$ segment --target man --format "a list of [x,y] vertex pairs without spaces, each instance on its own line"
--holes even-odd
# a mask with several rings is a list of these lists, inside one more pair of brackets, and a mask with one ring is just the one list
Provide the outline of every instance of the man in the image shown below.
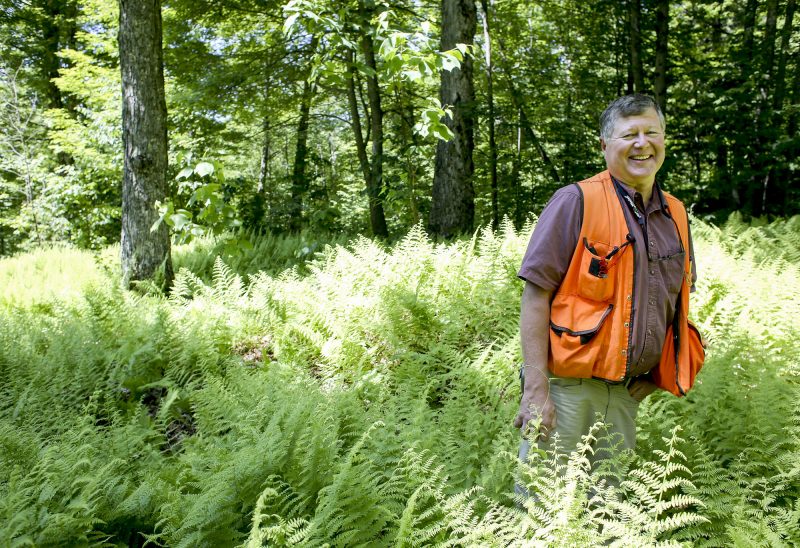
[[[545,449],[557,433],[561,452],[571,452],[600,416],[608,425],[609,433],[627,449],[635,446],[635,420],[639,403],[659,386],[681,396],[691,385],[703,359],[697,331],[688,323],[688,294],[696,278],[688,220],[682,204],[660,188],[655,178],[665,158],[665,119],[658,105],[648,96],[637,94],[618,98],[607,107],[600,119],[600,142],[608,170],[585,181],[561,188],[555,193],[540,216],[517,276],[525,281],[521,305],[521,330],[523,390],[520,409],[513,423],[525,431],[530,420],[540,428],[530,435]],[[525,461],[530,447],[528,438],[523,440],[519,457]],[[594,458],[604,458],[597,446]]]

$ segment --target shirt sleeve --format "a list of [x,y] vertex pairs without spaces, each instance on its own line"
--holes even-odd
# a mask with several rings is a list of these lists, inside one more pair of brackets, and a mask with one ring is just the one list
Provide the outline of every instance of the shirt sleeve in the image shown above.
[[517,275],[521,279],[528,281],[547,291],[555,290],[560,286],[567,271],[576,247],[581,230],[582,204],[580,189],[575,185],[569,185],[558,190],[545,207],[537,222],[522,261],[521,267]]

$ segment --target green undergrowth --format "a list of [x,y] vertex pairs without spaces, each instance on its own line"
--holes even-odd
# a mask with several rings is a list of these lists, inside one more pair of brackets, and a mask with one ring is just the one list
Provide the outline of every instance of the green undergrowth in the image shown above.
[[[0,528],[3,545],[218,546],[550,546],[619,545],[776,546],[800,543],[800,414],[797,317],[800,312],[796,220],[751,229],[733,218],[721,229],[695,221],[693,228],[700,271],[692,312],[712,346],[696,387],[685,399],[655,394],[641,407],[637,454],[623,454],[602,474],[587,471],[588,442],[566,464],[545,454],[523,467],[515,459],[520,436],[510,424],[518,405],[518,314],[521,285],[515,275],[532,226],[516,232],[509,225],[449,244],[434,243],[418,228],[391,246],[366,239],[311,245],[312,237],[264,238],[253,256],[235,261],[209,258],[210,242],[174,251],[179,272],[169,298],[119,290],[110,249],[98,255],[57,247],[0,262]],[[536,496],[524,499],[514,496],[515,477]]]

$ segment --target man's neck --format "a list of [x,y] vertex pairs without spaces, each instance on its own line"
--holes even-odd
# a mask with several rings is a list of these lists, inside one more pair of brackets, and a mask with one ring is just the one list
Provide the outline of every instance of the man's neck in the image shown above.
[[643,205],[647,208],[653,194],[655,183],[655,178],[651,181],[636,184],[628,182],[623,179],[619,178],[612,174],[618,181],[631,188],[642,196]]

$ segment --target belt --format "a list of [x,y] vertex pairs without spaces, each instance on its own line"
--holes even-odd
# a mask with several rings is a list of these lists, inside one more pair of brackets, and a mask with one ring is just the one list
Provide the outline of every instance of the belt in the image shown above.
[[616,381],[595,377],[592,378],[595,380],[599,380],[607,384],[612,385],[621,385],[627,388],[635,381],[641,377],[639,376],[632,376],[634,377],[629,377],[621,381]]

